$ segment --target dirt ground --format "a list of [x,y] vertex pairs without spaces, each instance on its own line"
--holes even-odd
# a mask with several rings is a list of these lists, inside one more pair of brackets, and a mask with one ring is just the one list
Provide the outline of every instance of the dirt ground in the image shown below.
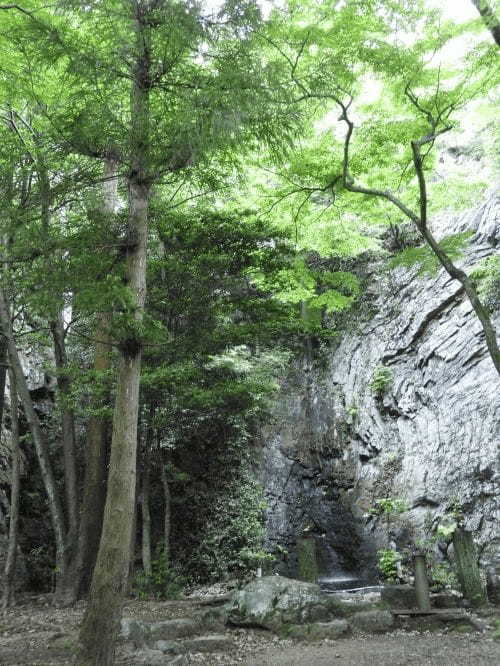
[[[500,641],[493,640],[492,632],[467,634],[418,632],[407,633],[399,631],[381,636],[358,636],[312,644],[305,644],[279,638],[268,632],[258,630],[228,629],[227,633],[235,645],[234,650],[221,654],[189,654],[189,663],[206,665],[281,666],[397,666],[407,665],[456,666],[500,666]],[[26,600],[0,617],[0,666],[73,666],[78,627],[84,608],[83,603],[72,609],[57,609],[52,606],[49,598],[40,597]],[[156,621],[188,616],[199,606],[199,599],[175,602],[131,601],[125,605],[124,616]],[[118,650],[117,664],[133,664],[130,655]]]
[[418,635],[405,634],[401,631],[381,636],[353,637],[319,645],[297,645],[281,650],[266,650],[259,655],[240,662],[246,666],[409,666],[498,666],[500,662],[500,643],[491,639],[487,639],[480,635],[453,637],[427,633]]

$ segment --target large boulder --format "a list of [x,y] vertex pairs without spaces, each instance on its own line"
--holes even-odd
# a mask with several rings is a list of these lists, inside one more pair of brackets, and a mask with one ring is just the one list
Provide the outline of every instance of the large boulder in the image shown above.
[[238,626],[257,626],[277,631],[283,624],[298,624],[318,620],[318,614],[327,613],[322,594],[318,585],[295,580],[279,576],[269,576],[256,579],[234,594],[229,610],[228,619],[231,624]]

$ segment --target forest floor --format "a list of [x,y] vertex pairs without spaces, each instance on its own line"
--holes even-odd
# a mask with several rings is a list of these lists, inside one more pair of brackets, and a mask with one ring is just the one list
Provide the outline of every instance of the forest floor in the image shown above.
[[[493,666],[500,663],[500,641],[494,641],[492,632],[463,634],[440,632],[395,632],[383,635],[358,635],[338,640],[307,644],[281,639],[268,632],[261,630],[227,629],[226,633],[235,646],[230,652],[207,654],[197,653],[188,655],[188,663],[205,665],[282,666],[404,666],[408,665],[451,666]],[[84,608],[83,602],[71,609],[58,609],[51,606],[48,596],[27,599],[0,617],[0,666],[73,666],[78,627]],[[153,621],[187,617],[199,608],[200,599],[193,598],[188,600],[163,602],[130,600],[125,606],[124,616]],[[134,664],[133,657],[119,649],[117,664]]]

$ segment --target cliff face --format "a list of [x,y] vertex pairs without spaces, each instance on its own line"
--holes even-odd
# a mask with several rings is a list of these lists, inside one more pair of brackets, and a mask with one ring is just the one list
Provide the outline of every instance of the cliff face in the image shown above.
[[[458,285],[442,271],[432,278],[418,277],[416,269],[396,269],[369,286],[375,297],[375,315],[352,331],[344,333],[339,345],[328,356],[325,368],[319,369],[306,361],[297,366],[283,388],[274,423],[265,432],[263,477],[268,503],[268,546],[280,545],[291,553],[286,564],[292,573],[296,567],[295,550],[296,539],[305,529],[315,534],[325,558],[324,572],[374,578],[375,549],[392,541],[402,547],[435,526],[453,505],[461,505],[467,527],[474,532],[484,566],[490,567],[500,559],[500,381],[485,348],[484,337],[470,305]],[[462,262],[466,269],[484,257],[500,251],[500,195],[495,194],[472,213],[439,221],[439,233],[446,235],[469,229],[476,232]],[[392,527],[372,512],[378,498],[401,498],[409,508]],[[388,381],[378,397],[371,386],[377,366],[385,366]],[[493,319],[500,332],[500,312]],[[447,547],[441,544],[442,555]]]

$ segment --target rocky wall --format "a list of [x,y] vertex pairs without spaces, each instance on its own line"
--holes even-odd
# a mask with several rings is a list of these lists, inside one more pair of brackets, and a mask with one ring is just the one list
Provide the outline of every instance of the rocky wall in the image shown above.
[[[321,554],[327,553],[323,573],[374,579],[375,550],[391,541],[401,547],[433,528],[454,505],[462,507],[466,526],[474,532],[484,566],[491,567],[500,557],[499,497],[500,457],[500,381],[487,351],[481,327],[460,287],[442,269],[435,277],[419,277],[417,268],[399,268],[386,273],[373,270],[368,292],[373,296],[374,315],[343,333],[340,343],[328,354],[323,368],[306,358],[298,363],[284,385],[273,423],[266,427],[262,474],[268,503],[267,527],[268,547],[288,550],[281,567],[294,574],[296,539],[305,531],[315,534]],[[438,237],[471,229],[475,233],[461,263],[466,271],[484,257],[500,252],[500,195],[496,192],[474,211],[460,216],[444,216],[435,224]],[[375,512],[378,498],[401,498],[407,509],[392,526]],[[377,367],[385,367],[386,383],[378,395],[372,386]],[[493,319],[500,332],[500,312]]]

